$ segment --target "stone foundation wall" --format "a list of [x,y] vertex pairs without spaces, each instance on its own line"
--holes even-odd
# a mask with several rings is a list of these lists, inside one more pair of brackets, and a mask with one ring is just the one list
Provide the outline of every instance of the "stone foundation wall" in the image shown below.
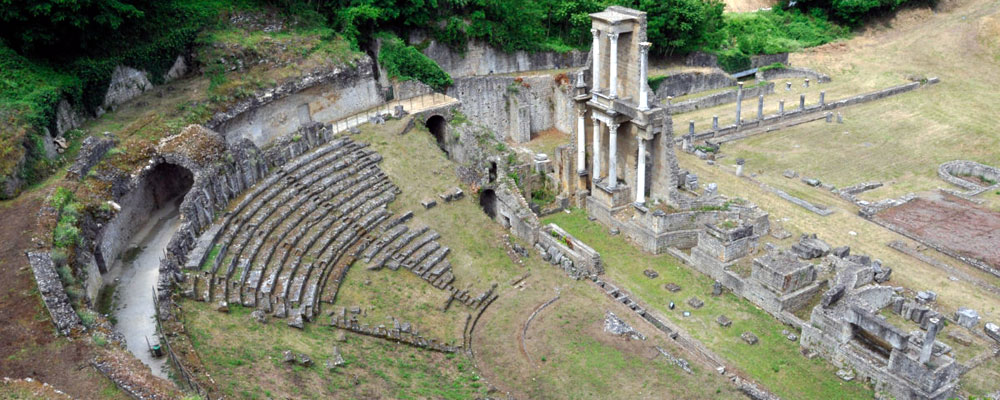
[[478,40],[470,40],[464,53],[455,51],[446,45],[428,37],[427,32],[415,31],[410,34],[409,43],[417,43],[428,42],[428,46],[421,51],[435,61],[450,75],[454,78],[496,74],[502,74],[536,70],[543,70],[562,69],[580,67],[586,64],[589,53],[573,50],[565,53],[549,52],[532,52],[518,51],[510,53],[494,48],[485,43]]
[[737,80],[720,69],[716,68],[712,68],[702,71],[693,71],[676,73],[668,76],[661,81],[658,87],[653,93],[656,98],[664,99],[668,96],[676,97],[703,91],[736,86]]
[[547,253],[550,263],[557,264],[565,270],[571,276],[577,279],[604,274],[604,270],[600,255],[597,251],[571,235],[561,228],[554,224],[549,224],[542,228],[538,235],[538,246]]
[[[712,94],[671,104],[667,108],[671,114],[676,114],[690,112],[700,109],[709,108],[724,104],[735,103],[738,97],[738,89],[733,89],[722,92]],[[775,85],[772,81],[763,85],[747,88],[743,90],[743,99],[751,99],[763,95],[773,94]],[[662,99],[663,97],[657,97]]]
[[[756,72],[755,78],[758,82],[763,81],[771,81],[780,79],[803,78],[808,78],[818,83],[823,83],[830,82],[831,78],[827,75],[805,68],[791,67],[784,68],[778,68],[761,71]],[[771,63],[761,65],[764,66],[771,64]]]
[[470,120],[489,128],[496,133],[499,140],[511,140],[518,144],[529,141],[534,133],[554,128],[566,133],[574,131],[576,121],[575,104],[572,98],[571,85],[556,81],[556,75],[538,75],[519,78],[504,76],[478,76],[456,79],[454,85],[447,90],[448,95],[457,99],[462,103],[461,110]]

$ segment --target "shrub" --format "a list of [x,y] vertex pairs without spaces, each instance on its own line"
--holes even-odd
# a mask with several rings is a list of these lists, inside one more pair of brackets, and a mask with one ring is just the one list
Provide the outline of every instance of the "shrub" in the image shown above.
[[424,83],[441,92],[453,83],[451,77],[434,61],[412,46],[406,45],[400,38],[386,34],[382,34],[383,44],[378,56],[379,61],[386,70],[389,77],[400,81],[417,80]]
[[666,75],[662,75],[664,76],[660,76],[652,77],[648,78],[648,84],[651,89],[651,90],[655,92],[667,77]]

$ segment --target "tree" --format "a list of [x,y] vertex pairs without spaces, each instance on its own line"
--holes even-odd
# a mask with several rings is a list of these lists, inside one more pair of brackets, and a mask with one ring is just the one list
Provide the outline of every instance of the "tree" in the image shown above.
[[109,34],[120,28],[127,22],[142,19],[145,13],[133,5],[117,0],[34,0],[30,1],[12,0],[0,0],[0,35],[10,46],[23,52],[36,53],[57,48],[71,51],[84,49],[98,41],[106,40]]
[[675,52],[685,53],[705,47],[714,47],[721,38],[718,34],[724,23],[722,16],[724,4],[721,0],[639,0],[639,8],[647,12],[648,28],[648,39],[653,45],[651,51],[655,54],[671,54]]

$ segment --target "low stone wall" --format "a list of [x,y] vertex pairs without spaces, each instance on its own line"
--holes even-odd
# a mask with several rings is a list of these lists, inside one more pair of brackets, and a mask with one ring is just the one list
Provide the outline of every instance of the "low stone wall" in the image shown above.
[[577,50],[573,50],[563,53],[540,51],[536,52],[517,51],[509,53],[492,47],[485,43],[478,40],[470,40],[464,52],[457,52],[446,45],[435,40],[422,31],[415,31],[410,34],[409,43],[428,43],[422,52],[435,61],[450,75],[454,78],[482,75],[513,73],[526,71],[574,68],[585,65],[590,53]]
[[751,68],[758,68],[778,63],[789,65],[789,53],[785,52],[786,53],[770,54],[764,54],[751,56]]
[[[827,75],[806,68],[794,67],[786,67],[784,68],[778,68],[762,70],[758,70],[755,75],[756,81],[771,81],[779,79],[802,78],[808,78],[818,83],[823,83],[830,82],[831,78]],[[767,63],[759,66],[771,65]],[[786,61],[787,63],[787,54]]]
[[[677,114],[689,112],[701,109],[715,107],[723,104],[736,103],[738,96],[738,88],[729,90],[671,104],[667,106],[668,113]],[[775,85],[773,82],[769,82],[764,85],[743,89],[743,99],[751,99],[763,95],[773,94]]]
[[58,274],[50,253],[46,252],[28,252],[27,257],[37,283],[41,297],[58,331],[65,336],[74,331],[84,329],[81,320],[72,307]]
[[[970,195],[974,195],[1000,186],[1000,169],[973,161],[963,160],[956,160],[943,163],[939,166],[938,173],[939,177],[947,182],[972,192]],[[961,176],[975,177],[988,180],[991,180],[995,183],[988,185],[981,185],[959,177]]]
[[555,224],[549,224],[541,228],[538,237],[538,241],[535,245],[544,260],[560,267],[568,274],[575,279],[599,275],[603,274],[604,270],[599,253]]
[[668,96],[680,96],[692,93],[728,87],[735,87],[737,83],[736,79],[718,68],[713,68],[705,70],[681,72],[669,75],[664,78],[654,92],[655,97],[664,99]]

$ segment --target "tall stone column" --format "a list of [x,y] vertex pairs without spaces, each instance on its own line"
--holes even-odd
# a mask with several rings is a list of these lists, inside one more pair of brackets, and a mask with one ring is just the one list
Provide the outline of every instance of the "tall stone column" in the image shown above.
[[600,179],[601,159],[601,139],[602,133],[600,120],[595,116],[592,117],[593,125],[593,145],[592,166],[593,170],[591,180],[596,183]]
[[577,170],[580,175],[584,174],[586,172],[585,163],[585,119],[586,109],[582,108],[578,110],[577,136]]
[[757,120],[762,122],[763,118],[764,96],[765,95],[759,95],[758,101],[757,114]]
[[647,84],[648,76],[648,53],[651,43],[647,42],[643,42],[639,44],[640,62],[639,93],[639,109],[644,111],[649,109],[648,102]]
[[921,364],[925,364],[929,361],[932,354],[933,346],[937,334],[941,327],[941,322],[939,318],[930,318],[928,326],[919,356],[919,361]]
[[646,156],[645,144],[644,140],[640,135],[636,138],[638,143],[637,174],[636,193],[635,202],[639,204],[645,204],[645,184],[646,162],[645,160]]
[[593,82],[592,91],[598,91],[600,88],[600,68],[601,64],[600,49],[600,31],[596,29],[590,29],[593,36],[592,53],[593,57],[592,64]]
[[619,33],[607,33],[610,40],[610,57],[609,80],[609,97],[613,98],[617,98],[617,83],[618,67],[617,63],[618,53],[618,43]]
[[738,128],[741,124],[741,111],[743,96],[743,83],[739,81],[738,85],[738,89],[736,105],[736,125]]
[[617,131],[619,127],[618,123],[613,123],[608,125],[610,134],[609,139],[609,156],[608,187],[612,189],[616,188],[617,184]]

